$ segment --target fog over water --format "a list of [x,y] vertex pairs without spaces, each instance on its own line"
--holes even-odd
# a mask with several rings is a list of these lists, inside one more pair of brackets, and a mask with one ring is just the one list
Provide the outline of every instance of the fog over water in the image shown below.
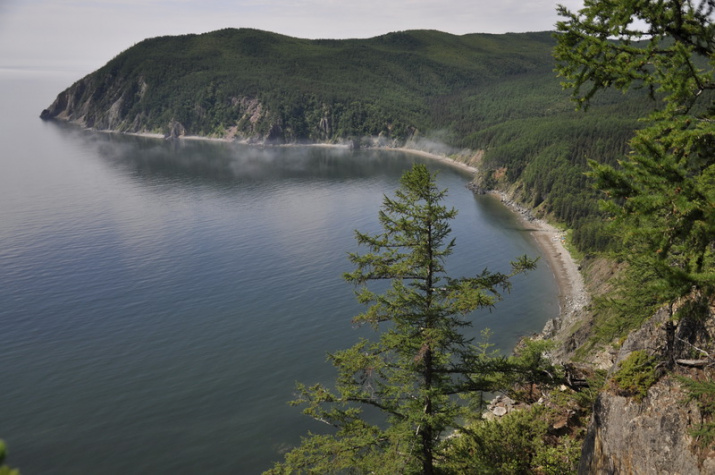
[[[71,76],[0,70],[0,148],[0,363],[4,385],[0,395],[0,436],[9,444],[9,464],[26,474],[149,473],[260,473],[309,430],[324,430],[288,404],[297,382],[330,382],[334,373],[324,358],[327,352],[348,347],[371,330],[352,328],[350,318],[362,310],[341,273],[351,270],[346,253],[357,251],[353,231],[378,232],[377,215],[383,194],[395,191],[401,174],[417,161],[439,171],[439,186],[450,189],[448,204],[460,210],[452,228],[458,244],[447,265],[452,276],[473,275],[483,270],[508,271],[508,261],[521,254],[540,255],[533,242],[512,215],[496,199],[475,196],[464,187],[470,177],[455,169],[405,153],[308,147],[263,148],[202,141],[173,142],[92,132],[38,119],[39,113],[75,78]],[[474,335],[489,326],[495,345],[508,352],[520,336],[536,332],[558,312],[557,293],[551,271],[543,263],[533,274],[517,278],[512,293],[493,310],[474,313]]]

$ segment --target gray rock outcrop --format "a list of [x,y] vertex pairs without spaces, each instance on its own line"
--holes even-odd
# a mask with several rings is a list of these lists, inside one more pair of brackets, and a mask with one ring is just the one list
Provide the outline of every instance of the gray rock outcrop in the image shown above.
[[700,412],[694,403],[684,404],[686,396],[679,383],[669,377],[660,381],[650,388],[647,396],[640,403],[628,397],[602,392],[598,397],[584,445],[578,474],[664,474],[672,475],[715,474],[715,460],[712,453],[702,453],[689,433],[693,423],[701,420]]
[[[715,474],[715,450],[701,448],[691,435],[692,429],[704,420],[704,416],[695,402],[688,401],[688,394],[671,372],[648,389],[647,394],[641,401],[606,389],[598,395],[584,444],[579,470],[579,474],[683,474]],[[686,319],[675,323],[668,308],[662,308],[648,321],[628,336],[617,353],[611,373],[634,351],[645,351],[649,354],[658,357],[662,367],[677,366],[676,362],[693,353],[695,348],[706,348],[713,332],[711,317],[706,322],[696,323]],[[684,369],[683,371],[693,371],[692,375],[698,374],[696,370]]]

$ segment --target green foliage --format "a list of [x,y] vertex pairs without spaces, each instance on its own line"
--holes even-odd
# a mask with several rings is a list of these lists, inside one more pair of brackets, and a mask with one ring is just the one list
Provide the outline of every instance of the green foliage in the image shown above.
[[621,296],[638,304],[670,303],[694,293],[708,300],[715,296],[715,190],[715,126],[712,120],[715,58],[715,26],[712,22],[715,4],[709,0],[690,2],[634,2],[630,1],[602,2],[587,0],[583,9],[575,14],[561,7],[558,12],[567,19],[557,25],[560,33],[555,53],[566,87],[573,89],[573,98],[583,107],[589,107],[597,92],[611,87],[624,91],[635,88],[647,89],[657,107],[648,117],[647,126],[636,133],[630,144],[632,152],[616,165],[591,161],[596,186],[607,195],[602,209],[612,217],[612,232],[619,238],[618,256],[626,262],[626,286],[621,286]]
[[561,475],[576,472],[581,450],[580,443],[568,436],[557,439],[551,434],[548,409],[542,406],[533,406],[529,409],[513,411],[498,419],[476,421],[453,437],[453,442],[448,460],[444,466],[445,473],[466,474],[527,474],[531,473]]
[[682,113],[682,107],[691,107],[698,94],[711,86],[711,71],[706,67],[712,56],[715,28],[711,21],[715,7],[711,0],[700,0],[689,2],[666,1],[657,3],[628,1],[605,2],[586,0],[581,11],[573,13],[562,7],[557,10],[566,20],[558,23],[559,37],[555,55],[559,61],[559,71],[566,79],[565,86],[574,90],[573,94],[580,105],[587,107],[597,92],[609,88],[625,91],[633,87],[647,88],[653,96],[657,93],[662,95],[669,114]]
[[188,135],[223,136],[274,143],[351,141],[358,145],[364,137],[379,137],[379,143],[403,145],[412,139],[437,138],[451,147],[486,151],[480,168],[486,186],[497,185],[499,170],[505,170],[504,185],[522,184],[520,199],[565,222],[574,232],[573,243],[582,251],[604,250],[613,244],[595,203],[597,195],[586,175],[588,159],[610,164],[626,152],[626,144],[648,104],[643,95],[607,94],[593,100],[589,116],[575,113],[568,97],[553,76],[555,40],[549,32],[496,35],[477,34],[457,36],[435,31],[404,31],[361,40],[304,40],[251,29],[227,29],[204,34],[148,39],[123,52],[100,69],[75,84],[48,114],[56,117],[67,103],[84,104],[73,119],[84,118],[91,127],[130,131],[160,131],[168,135],[179,122]]
[[[477,473],[560,474],[575,473],[581,454],[581,445],[590,416],[593,404],[604,383],[606,372],[598,372],[588,376],[588,386],[574,392],[561,386],[563,375],[548,378],[552,387],[548,390],[549,384],[539,384],[537,389],[539,401],[525,393],[518,394],[520,400],[530,401],[534,404],[526,409],[515,410],[498,419],[487,420],[481,419],[473,420],[458,433],[448,463],[446,473]],[[521,357],[533,363],[540,350],[548,350],[549,342],[534,342],[538,344],[521,352]]]
[[[469,147],[485,150],[484,167],[489,176],[486,181],[486,186],[495,186],[495,175],[500,172],[507,183],[520,183],[522,201],[545,214],[550,214],[574,229],[573,242],[580,251],[606,250],[611,244],[610,236],[603,224],[602,214],[597,206],[598,194],[593,188],[593,180],[587,176],[589,158],[602,163],[612,163],[627,151],[627,142],[637,128],[636,113],[644,107],[635,104],[641,97],[619,98],[615,105],[605,100],[596,104],[588,115],[579,114],[562,106],[551,109],[538,115],[515,118],[482,128],[468,135],[464,142]],[[546,83],[531,86],[549,88],[555,85]]]
[[[560,393],[566,395],[567,394],[570,399],[575,402],[582,413],[584,418],[590,418],[593,406],[600,392],[605,388],[607,373],[605,370],[595,370],[595,372],[587,378],[587,387],[580,388],[579,391],[569,393]],[[565,402],[562,406],[568,406]],[[584,420],[584,426],[588,421]]]
[[555,343],[549,340],[534,340],[526,339],[515,349],[514,354],[507,359],[508,365],[508,371],[501,374],[501,387],[506,388],[516,399],[534,403],[538,398],[538,394],[542,389],[563,383],[563,376],[561,370],[553,365],[546,355],[549,351],[555,347]]
[[[535,262],[525,257],[517,258],[509,275],[485,270],[475,277],[455,279],[447,275],[444,262],[454,247],[449,222],[457,212],[441,204],[446,192],[436,188],[433,176],[424,165],[417,165],[404,175],[394,197],[385,197],[379,215],[384,232],[374,235],[356,232],[357,241],[367,249],[364,254],[349,254],[357,270],[345,275],[346,280],[357,285],[357,300],[368,306],[366,311],[353,319],[354,323],[371,325],[380,331],[375,341],[361,340],[354,347],[329,355],[339,374],[333,390],[321,385],[299,386],[300,396],[295,403],[305,406],[304,413],[335,427],[336,432],[326,435],[311,435],[287,455],[285,463],[276,465],[271,473],[288,473],[292,470],[320,473],[340,471],[363,473],[434,473],[437,465],[443,461],[451,439],[445,438],[468,413],[469,404],[460,404],[456,396],[465,397],[500,388],[498,374],[531,370],[540,360],[533,354],[518,367],[501,358],[492,356],[487,343],[475,344],[462,333],[471,324],[470,317],[473,310],[491,307],[510,286],[510,277],[534,268]],[[374,424],[366,422],[363,409],[367,407],[379,410],[382,420]],[[390,287],[382,293],[371,290],[369,283],[388,280]]]
[[685,377],[678,377],[678,379],[685,388],[688,394],[688,402],[695,400],[703,416],[703,421],[697,424],[695,428],[691,431],[691,435],[698,440],[699,445],[704,448],[712,445],[715,440],[715,422],[712,415],[715,414],[715,382],[710,379],[704,380],[697,380]]
[[250,29],[225,29],[205,34],[148,39],[130,48],[78,83],[76,103],[91,104],[86,119],[95,127],[134,131],[164,129],[174,121],[180,122],[190,135],[213,135],[237,125],[239,136],[277,141],[322,141],[380,135],[403,142],[417,131],[451,129],[462,124],[464,110],[452,107],[466,97],[485,92],[499,81],[508,82],[535,74],[545,78],[553,67],[549,52],[554,42],[547,33],[515,35],[452,35],[435,31],[413,31],[393,33],[365,40],[306,40]]
[[611,283],[616,286],[616,290],[612,291],[606,296],[600,296],[595,299],[594,312],[594,327],[593,336],[595,340],[604,343],[624,338],[629,332],[638,328],[654,313],[662,302],[661,297],[650,290],[646,284],[651,275],[650,273],[637,274],[630,272],[623,276],[612,277]]
[[619,369],[612,375],[612,380],[621,394],[632,397],[637,400],[642,400],[647,394],[648,389],[657,381],[655,370],[657,362],[657,358],[650,356],[645,350],[637,350],[629,354],[628,357],[619,364]]
[[16,469],[13,469],[3,464],[4,461],[7,455],[6,445],[3,440],[0,440],[0,475],[20,475],[20,471]]

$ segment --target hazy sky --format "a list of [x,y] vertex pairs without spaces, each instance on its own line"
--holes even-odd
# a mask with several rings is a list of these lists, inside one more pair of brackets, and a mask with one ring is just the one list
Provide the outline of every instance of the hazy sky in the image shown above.
[[88,73],[100,67],[117,54],[145,38],[158,36],[205,32],[227,27],[251,27],[303,38],[365,38],[407,29],[435,29],[456,34],[519,32],[553,30],[558,17],[555,12],[557,2],[576,10],[583,4],[581,0],[258,0],[0,0],[0,68],[28,68],[63,69]]

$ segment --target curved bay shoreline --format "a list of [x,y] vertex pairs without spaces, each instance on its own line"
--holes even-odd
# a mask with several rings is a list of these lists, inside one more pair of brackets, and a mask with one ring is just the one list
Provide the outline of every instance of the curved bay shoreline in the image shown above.
[[559,317],[560,321],[568,321],[590,303],[590,297],[585,287],[585,283],[578,264],[573,258],[565,246],[565,233],[543,220],[535,218],[528,209],[523,208],[510,199],[504,192],[490,191],[489,193],[500,199],[503,204],[516,213],[525,230],[530,233],[536,242],[553,273],[559,292],[560,313]]
[[[517,215],[522,226],[533,237],[547,264],[552,271],[559,291],[559,303],[560,311],[558,316],[547,323],[542,333],[549,337],[565,322],[570,322],[590,301],[590,296],[585,287],[584,280],[577,263],[566,248],[564,243],[565,233],[543,220],[534,217],[530,210],[519,205],[504,192],[490,189],[487,194],[492,196]],[[383,149],[399,151],[414,154],[450,165],[469,173],[473,178],[480,172],[477,168],[446,156],[407,147],[394,148],[379,147]]]
[[[490,190],[486,193],[492,196],[516,214],[524,228],[535,240],[554,276],[559,292],[559,301],[560,311],[558,316],[548,322],[542,333],[551,336],[564,322],[569,321],[590,302],[590,297],[585,288],[584,281],[578,266],[564,245],[564,233],[545,221],[534,217],[529,210],[517,204],[505,192]],[[397,151],[417,155],[455,167],[475,177],[480,172],[477,168],[444,155],[405,146],[401,147],[378,146],[373,148]],[[303,147],[323,147],[350,148],[344,144],[312,143],[314,144],[295,144],[277,145],[255,144],[257,146]],[[236,140],[198,136],[183,136],[171,140],[202,140],[226,142],[230,143]],[[125,134],[165,140],[164,135],[147,133],[130,133],[111,131],[102,132]]]
[[[487,193],[495,198],[517,215],[522,226],[532,236],[543,255],[545,261],[553,273],[559,292],[559,301],[560,311],[558,317],[558,322],[568,322],[590,302],[590,297],[585,287],[584,280],[577,263],[566,248],[564,243],[565,233],[542,219],[535,218],[529,210],[519,205],[504,192],[490,189]],[[468,172],[474,176],[478,175],[478,169],[448,157],[423,151],[405,148],[398,148],[397,150],[415,154],[449,164]],[[547,324],[543,332],[548,335],[552,333],[562,324],[551,320]]]

